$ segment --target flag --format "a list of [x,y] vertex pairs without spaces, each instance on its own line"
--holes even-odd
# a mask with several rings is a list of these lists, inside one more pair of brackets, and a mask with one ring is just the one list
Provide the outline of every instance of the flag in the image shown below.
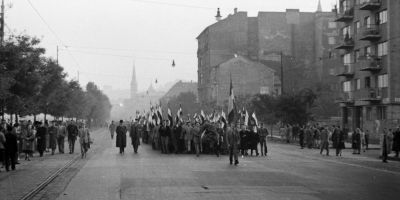
[[168,108],[168,118],[170,122],[170,126],[173,126],[173,119],[170,108]]
[[205,115],[203,110],[201,110],[200,119],[201,117],[201,123],[204,123],[205,121],[206,116]]
[[249,122],[249,116],[247,110],[245,111],[244,120],[244,125],[249,126],[250,125]]
[[162,118],[162,111],[161,106],[158,106],[157,114],[158,120],[158,124],[160,124],[161,123],[163,119]]
[[178,116],[179,121],[182,121],[182,116],[183,114],[182,109],[180,104],[180,107],[177,113],[177,118]]
[[222,109],[222,112],[220,118],[221,121],[226,124],[227,123],[225,113]]
[[256,116],[255,112],[253,112],[252,117],[255,123],[255,126],[259,127],[258,126],[258,120]]
[[233,91],[232,76],[230,78],[230,87],[228,103],[228,123],[234,123],[235,117],[236,108],[235,105],[235,100]]

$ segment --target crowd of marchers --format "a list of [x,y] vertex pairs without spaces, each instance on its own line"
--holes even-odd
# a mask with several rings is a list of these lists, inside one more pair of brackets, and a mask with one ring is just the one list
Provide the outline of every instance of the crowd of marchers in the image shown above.
[[19,158],[24,158],[25,161],[30,161],[36,151],[39,157],[43,157],[46,152],[52,156],[56,153],[63,154],[65,149],[64,145],[68,140],[68,149],[70,154],[74,153],[76,140],[79,138],[79,142],[81,150],[81,154],[82,158],[86,156],[86,153],[90,147],[91,139],[89,130],[83,122],[67,121],[69,122],[55,121],[33,122],[29,120],[27,121],[21,121],[13,124],[2,119],[0,127],[0,161],[2,164],[1,168],[5,168],[7,171],[16,169],[16,165],[23,161]]
[[[305,126],[293,125],[285,125],[280,127],[279,134],[287,143],[298,141],[301,148],[307,147],[308,148],[315,148],[320,149],[321,155],[325,149],[327,155],[329,155],[329,150],[330,146],[336,150],[336,156],[342,156],[342,150],[346,148],[345,141],[349,141],[354,154],[360,154],[367,151],[370,143],[370,134],[368,130],[364,131],[358,127],[354,132],[350,132],[346,127],[342,128],[340,126],[332,125],[321,125],[317,124],[310,124]],[[381,155],[383,162],[387,162],[388,155],[390,155],[393,151],[395,157],[399,157],[400,147],[400,127],[398,127],[394,130],[384,128],[380,137]]]
[[122,155],[126,146],[126,140],[128,131],[131,139],[131,143],[136,154],[140,143],[140,136],[144,143],[151,145],[154,150],[158,150],[165,154],[196,154],[197,157],[201,154],[214,154],[219,157],[222,154],[229,154],[230,164],[239,164],[238,156],[239,152],[243,156],[253,155],[253,151],[257,157],[260,155],[258,146],[261,146],[261,156],[267,156],[268,151],[266,141],[269,133],[267,129],[263,124],[255,125],[244,124],[239,122],[230,124],[229,125],[221,121],[215,121],[207,119],[201,121],[195,120],[189,121],[178,120],[173,125],[171,120],[163,120],[158,123],[148,123],[142,120],[138,119],[133,122],[125,122],[121,120],[117,125],[113,120],[109,126],[111,137],[112,139],[116,132],[116,145],[119,149]]

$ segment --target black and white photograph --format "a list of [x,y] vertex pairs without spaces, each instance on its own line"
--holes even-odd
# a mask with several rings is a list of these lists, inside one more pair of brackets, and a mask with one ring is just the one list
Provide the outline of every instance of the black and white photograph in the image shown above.
[[38,0],[0,0],[0,200],[321,200],[399,200],[400,194],[400,0]]

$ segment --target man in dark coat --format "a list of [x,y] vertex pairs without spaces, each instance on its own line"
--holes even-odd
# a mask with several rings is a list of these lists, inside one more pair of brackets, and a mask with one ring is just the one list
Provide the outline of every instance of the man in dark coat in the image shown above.
[[78,133],[78,128],[76,124],[71,119],[71,121],[67,127],[68,137],[69,148],[70,152],[69,152],[70,154],[74,153],[74,149],[75,143]]
[[299,129],[299,143],[302,150],[304,147],[304,143],[305,131],[304,126],[300,128]]
[[261,122],[261,126],[258,131],[259,133],[259,139],[261,154],[263,156],[267,156],[268,151],[267,144],[267,139],[268,133],[269,135],[267,128],[263,126],[265,125],[262,123]]
[[46,139],[47,129],[42,122],[40,122],[38,123],[39,127],[38,126],[36,136],[37,140],[37,149],[40,155],[40,157],[42,157],[44,152],[46,149]]
[[392,149],[395,153],[395,156],[398,157],[399,157],[400,147],[400,127],[396,127],[398,128],[394,131],[393,136],[393,145]]
[[240,126],[240,123],[236,129],[232,123],[227,129],[226,132],[227,141],[227,145],[229,150],[229,158],[231,166],[233,163],[233,158],[235,162],[234,164],[236,165],[239,164],[238,157],[238,153],[240,142],[240,136],[238,130]]
[[120,120],[120,124],[117,126],[116,131],[117,135],[116,136],[116,148],[117,146],[120,150],[120,154],[122,154],[124,153],[124,149],[126,146],[126,135],[127,129],[125,125],[123,124],[123,120]]
[[131,144],[132,144],[134,151],[135,154],[137,154],[138,148],[140,144],[140,131],[139,131],[141,127],[140,126],[137,122],[135,122],[131,125],[130,130]]
[[16,161],[15,156],[18,151],[17,136],[17,135],[12,133],[12,128],[10,125],[7,129],[5,136],[6,141],[4,147],[5,145],[5,163],[6,171],[9,171],[10,164],[12,170],[15,170]]

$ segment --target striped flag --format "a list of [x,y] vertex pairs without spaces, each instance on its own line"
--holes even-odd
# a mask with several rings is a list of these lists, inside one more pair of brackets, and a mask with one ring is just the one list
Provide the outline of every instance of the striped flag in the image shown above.
[[170,122],[170,126],[173,126],[173,119],[172,114],[170,108],[168,108],[168,119]]
[[230,87],[228,103],[228,123],[234,123],[235,117],[236,108],[235,103],[235,99],[233,90],[232,77],[231,75],[230,80]]

